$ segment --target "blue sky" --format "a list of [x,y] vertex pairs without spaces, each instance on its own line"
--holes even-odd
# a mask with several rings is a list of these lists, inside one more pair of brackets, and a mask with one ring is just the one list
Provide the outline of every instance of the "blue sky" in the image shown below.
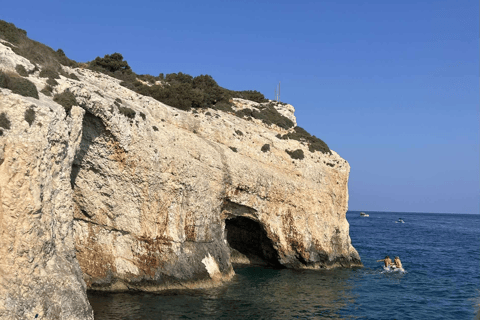
[[211,74],[221,86],[236,90],[255,89],[273,99],[276,83],[282,82],[282,101],[295,105],[298,124],[323,140],[351,164],[349,187],[351,210],[471,213],[479,213],[480,200],[479,141],[479,1],[351,1],[143,1],[86,1],[82,2],[60,1],[9,1],[2,4],[0,18],[27,30],[29,37],[57,49],[62,48],[71,59],[84,62],[106,54],[121,52],[135,72],[152,74],[182,72],[194,75]]

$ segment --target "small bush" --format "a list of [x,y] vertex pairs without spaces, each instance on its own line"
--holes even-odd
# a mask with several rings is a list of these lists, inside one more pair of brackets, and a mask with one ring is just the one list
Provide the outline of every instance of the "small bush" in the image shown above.
[[233,152],[237,153],[238,152],[237,148],[229,146],[231,147],[229,147]]
[[66,75],[68,76],[67,77],[73,80],[80,81],[80,79],[75,75],[77,74],[71,73]]
[[20,76],[26,77],[28,76],[28,72],[27,71],[23,65],[16,65],[16,68],[15,69]]
[[299,149],[298,149],[294,151],[286,150],[285,150],[287,154],[289,154],[292,159],[296,159],[300,160],[304,159],[304,154],[303,150]]
[[52,96],[53,90],[53,89],[50,85],[46,85],[40,92],[47,96]]
[[37,99],[39,98],[37,88],[32,82],[27,79],[20,77],[16,74],[6,73],[0,71],[0,87],[10,89],[14,93],[27,97],[32,97]]
[[[59,63],[65,66],[74,67],[78,66],[78,63],[73,60],[72,60],[67,57],[62,49],[58,49],[55,53],[56,53],[56,56]],[[76,79],[73,78],[71,79],[78,80],[78,78]],[[76,77],[74,74],[73,75]]]
[[235,133],[239,136],[243,136],[244,135],[242,131],[238,130],[235,130]]
[[64,54],[62,50],[56,52],[51,48],[43,44],[28,38],[26,31],[18,28],[13,24],[0,20],[0,38],[8,41],[14,45],[11,48],[15,53],[24,57],[29,60],[31,63],[49,67],[55,70],[59,70],[61,68],[61,64],[73,66],[76,65],[76,62],[67,58]]
[[59,94],[55,94],[53,100],[64,107],[66,112],[69,113],[73,105],[78,105],[78,103],[74,95],[74,94],[67,90]]
[[270,144],[264,144],[261,149],[261,151],[265,153],[266,152],[270,151]]
[[217,102],[214,106],[213,104],[213,109],[214,109],[225,112],[234,112],[233,107],[232,109],[232,104],[228,102],[224,101],[219,101],[221,102]]
[[56,79],[60,79],[59,73],[55,70],[51,68],[46,68],[42,69],[39,75],[39,77],[45,78]]
[[260,111],[258,112],[255,110],[251,113],[254,118],[262,120],[262,122],[268,125],[274,124],[284,129],[288,129],[293,127],[294,123],[288,118],[280,114],[271,104],[263,108],[259,107]]
[[309,134],[307,131],[302,128],[298,126],[294,128],[294,131],[288,133],[282,136],[278,135],[277,134],[277,138],[284,139],[291,139],[299,141],[308,143],[309,151],[312,152],[319,151],[325,154],[332,154],[328,146],[325,142],[318,138]]
[[270,125],[274,124],[284,129],[288,129],[294,126],[294,123],[289,119],[280,114],[272,105],[264,106],[260,105],[255,106],[260,110],[258,111],[247,108],[236,111],[235,113],[238,117],[243,118],[247,118],[248,121],[252,118],[261,120],[265,124]]
[[155,83],[157,80],[157,78],[153,76],[148,74],[143,74],[145,75],[137,75],[137,78],[141,80],[149,83],[150,84],[155,84]]
[[94,61],[89,62],[89,66],[92,70],[101,72],[110,75],[116,72],[121,72],[130,73],[132,72],[128,62],[123,60],[123,56],[119,53],[114,53],[110,55],[106,54],[103,58],[97,57]]
[[48,78],[46,82],[49,86],[54,87],[59,84],[58,83],[54,78]]
[[119,107],[118,108],[120,113],[125,116],[131,119],[134,119],[136,114],[136,112],[132,109],[127,107],[123,107],[121,106]]
[[5,114],[4,112],[0,114],[0,128],[2,128],[8,130],[11,128],[11,123],[7,117],[6,112]]
[[27,123],[31,126],[35,119],[35,111],[32,109],[36,106],[33,105],[25,111],[24,118]]
[[152,126],[152,128],[154,131],[158,131],[159,130],[156,126]]
[[248,108],[244,108],[246,109],[241,109],[236,111],[235,114],[237,117],[242,118],[247,118],[247,120],[252,118],[252,114],[253,110]]
[[143,120],[146,120],[146,115],[142,112],[140,112],[140,115]]
[[16,27],[13,23],[9,23],[5,21],[1,20],[0,21],[0,37],[5,40],[14,44],[18,44],[20,41],[26,37],[27,33],[25,30]]
[[233,97],[238,98],[240,98],[260,103],[268,102],[268,99],[265,98],[263,94],[255,90],[245,90],[243,91],[233,91]]

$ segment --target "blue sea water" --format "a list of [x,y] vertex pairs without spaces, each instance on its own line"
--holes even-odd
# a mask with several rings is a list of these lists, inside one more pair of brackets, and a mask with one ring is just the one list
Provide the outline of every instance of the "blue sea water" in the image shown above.
[[[352,243],[361,256],[365,268],[326,270],[280,270],[256,267],[238,268],[234,279],[225,285],[215,289],[170,291],[157,294],[145,293],[127,293],[105,294],[89,292],[89,298],[95,313],[95,319],[453,319],[479,319],[478,306],[480,302],[480,215],[421,213],[368,212],[370,217],[360,217],[359,212],[349,211],[347,215]],[[384,273],[379,260],[386,256],[400,256],[406,273]],[[395,223],[401,217],[406,223]]]

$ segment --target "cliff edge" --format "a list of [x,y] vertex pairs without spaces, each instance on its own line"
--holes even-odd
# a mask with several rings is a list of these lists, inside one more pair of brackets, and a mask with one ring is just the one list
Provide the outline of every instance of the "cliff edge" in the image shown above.
[[[121,80],[84,68],[62,67],[63,72],[47,90],[51,78],[40,76],[44,69],[13,52],[5,43],[0,43],[0,68],[8,83],[0,88],[0,223],[1,230],[0,293],[0,317],[33,316],[91,319],[92,313],[84,289],[112,291],[137,290],[153,291],[171,288],[192,288],[218,285],[234,276],[232,264],[253,264],[292,268],[324,268],[361,266],[360,257],[351,244],[347,219],[349,164],[334,151],[322,152],[312,149],[306,141],[289,139],[294,131],[256,119],[240,117],[233,112],[206,108],[189,111],[179,110],[120,85]],[[37,95],[25,96],[9,83],[14,79],[26,79],[34,85]],[[293,106],[270,102],[279,112],[295,123]],[[234,99],[234,111],[253,106],[248,100]]]

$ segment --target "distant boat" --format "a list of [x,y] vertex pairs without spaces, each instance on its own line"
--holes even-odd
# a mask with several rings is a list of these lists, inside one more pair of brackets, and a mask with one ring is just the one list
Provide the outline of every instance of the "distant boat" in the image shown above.
[[398,221],[394,222],[397,223],[405,223],[403,219],[401,218],[399,218]]
[[362,212],[361,211],[360,216],[365,217],[369,217],[369,215],[364,212]]

